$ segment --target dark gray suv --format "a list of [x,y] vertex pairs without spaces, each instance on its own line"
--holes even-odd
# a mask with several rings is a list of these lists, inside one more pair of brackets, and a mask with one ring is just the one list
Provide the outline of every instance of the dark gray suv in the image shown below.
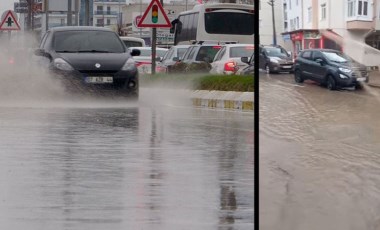
[[301,84],[304,80],[309,79],[317,82],[323,85],[326,85],[328,89],[333,90],[342,87],[353,87],[360,88],[362,83],[367,83],[369,79],[369,74],[365,66],[355,61],[340,51],[327,49],[308,49],[300,52],[295,62],[295,81]]

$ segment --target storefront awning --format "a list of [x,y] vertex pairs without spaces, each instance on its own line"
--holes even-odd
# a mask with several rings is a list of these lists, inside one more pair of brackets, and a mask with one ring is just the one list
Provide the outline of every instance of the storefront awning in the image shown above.
[[320,30],[320,33],[325,37],[328,39],[333,41],[337,43],[338,45],[343,46],[343,37],[342,37],[336,33],[330,30]]

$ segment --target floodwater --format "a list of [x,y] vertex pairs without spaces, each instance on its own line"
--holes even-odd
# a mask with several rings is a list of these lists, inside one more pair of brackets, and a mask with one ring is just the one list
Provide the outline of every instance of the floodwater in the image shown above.
[[359,229],[376,230],[380,229],[380,113],[379,88],[366,87],[362,90],[356,91],[352,90],[330,91],[311,82],[306,82],[301,85],[295,85],[293,75],[283,74],[269,75],[261,74],[260,80],[260,228],[264,230],[301,230],[308,229],[355,230]]
[[[209,110],[193,108],[183,90],[177,91],[165,89],[142,89],[140,101],[136,104],[119,101],[61,98],[61,91],[55,91],[58,86],[50,87],[34,86],[20,80],[17,91],[0,93],[0,229],[57,230],[94,229],[163,229],[167,230],[189,229],[216,230],[253,229],[253,113]],[[2,89],[16,88],[14,83]]]

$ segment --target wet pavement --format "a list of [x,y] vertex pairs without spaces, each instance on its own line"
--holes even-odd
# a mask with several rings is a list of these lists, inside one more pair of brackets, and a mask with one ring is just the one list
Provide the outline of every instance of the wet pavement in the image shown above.
[[277,229],[286,230],[310,230],[329,229],[333,230],[362,229],[380,229],[380,122],[380,88],[368,87],[358,91],[352,90],[330,91],[309,81],[301,85],[294,84],[294,79],[292,75],[284,74],[275,74],[271,75],[261,74],[260,79],[260,221],[260,229],[269,230]]
[[57,230],[94,229],[163,229],[167,230],[189,229],[216,230],[253,229],[253,113],[193,108],[183,94],[161,89],[144,89],[139,103],[130,103],[101,100],[63,100],[56,94],[28,96],[20,93],[16,95],[2,94],[0,101],[0,229],[26,229],[31,230],[52,229]]

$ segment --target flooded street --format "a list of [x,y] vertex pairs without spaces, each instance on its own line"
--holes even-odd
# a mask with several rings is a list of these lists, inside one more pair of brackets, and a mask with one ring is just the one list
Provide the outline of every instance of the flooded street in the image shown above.
[[253,113],[219,111],[193,108],[185,96],[168,90],[142,89],[140,101],[136,103],[88,100],[62,100],[49,96],[36,96],[31,98],[23,95],[14,100],[9,96],[2,95],[0,101],[0,229],[26,229],[31,230],[52,229],[56,230],[93,229],[145,229],[164,230],[193,229],[212,230],[253,229]]
[[312,230],[326,229],[337,230],[360,229],[375,230],[380,229],[380,142],[380,104],[378,96],[380,89],[376,88],[367,88],[357,91],[352,90],[330,91],[311,82],[306,82],[301,85],[295,85],[293,75],[283,74],[266,75],[262,73],[260,77],[260,218],[261,229],[268,230],[280,229],[285,230]]

